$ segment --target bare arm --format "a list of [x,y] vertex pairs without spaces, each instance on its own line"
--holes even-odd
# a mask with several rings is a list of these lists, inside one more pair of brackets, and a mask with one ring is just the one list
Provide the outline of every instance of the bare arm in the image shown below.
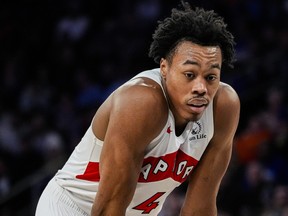
[[163,100],[161,100],[159,90],[150,87],[137,85],[122,88],[121,90],[115,93],[111,101],[109,119],[100,160],[100,178],[99,189],[94,202],[91,214],[93,216],[107,215],[116,216],[125,215],[126,209],[133,197],[144,156],[146,147],[150,142],[161,130],[165,123],[167,117],[163,111]]
[[190,178],[185,200],[181,212],[181,216],[216,216],[217,214],[216,200],[220,184],[229,164],[231,156],[233,140],[238,124],[239,119],[240,107],[239,99],[235,91],[229,85],[221,85],[214,99],[214,135],[207,148],[199,164]]

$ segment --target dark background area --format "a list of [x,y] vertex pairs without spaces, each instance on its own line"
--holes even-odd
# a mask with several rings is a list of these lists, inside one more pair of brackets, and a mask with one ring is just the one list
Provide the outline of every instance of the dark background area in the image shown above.
[[[0,179],[0,216],[27,216],[34,215],[35,207],[43,188],[52,175],[62,166],[84,133],[98,107],[112,91],[122,83],[143,70],[158,67],[147,55],[157,21],[166,17],[179,2],[170,0],[140,0],[102,1],[60,0],[28,1],[13,0],[0,2]],[[234,70],[222,71],[222,80],[233,86],[238,93],[241,100],[241,118],[235,140],[232,160],[221,185],[218,200],[219,216],[288,216],[288,188],[287,113],[288,109],[287,96],[288,60],[288,0],[273,1],[263,0],[221,0],[217,1],[199,0],[191,1],[192,5],[214,10],[225,19],[229,30],[235,35],[237,60]],[[183,200],[185,185],[172,194],[161,214],[165,216],[175,216]]]

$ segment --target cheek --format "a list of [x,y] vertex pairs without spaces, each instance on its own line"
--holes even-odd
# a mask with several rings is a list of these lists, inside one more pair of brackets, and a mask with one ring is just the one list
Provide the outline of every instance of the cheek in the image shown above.
[[170,83],[169,88],[168,90],[170,99],[173,101],[173,104],[181,104],[185,103],[185,102],[189,96],[189,88],[186,88],[189,86],[181,84],[179,82],[177,83]]
[[211,97],[214,97],[217,91],[218,91],[219,85],[215,86],[214,86],[209,89],[209,90]]
[[182,88],[181,85],[182,87],[181,81],[175,78],[171,78],[173,79],[167,79],[167,88],[168,86],[170,90],[174,92],[170,92],[176,94],[177,94],[182,91],[181,88]]
[[175,91],[178,92],[184,91],[184,87],[188,85],[182,81],[184,80],[180,78],[182,77],[180,77],[176,75],[172,75],[168,77],[167,78],[167,86],[168,86]]

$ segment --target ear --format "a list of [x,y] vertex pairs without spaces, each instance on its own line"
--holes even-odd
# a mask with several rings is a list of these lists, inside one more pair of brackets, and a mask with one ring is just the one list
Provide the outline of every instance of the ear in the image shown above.
[[166,59],[162,58],[161,57],[160,64],[160,71],[163,78],[165,81],[166,77],[168,68],[168,63]]

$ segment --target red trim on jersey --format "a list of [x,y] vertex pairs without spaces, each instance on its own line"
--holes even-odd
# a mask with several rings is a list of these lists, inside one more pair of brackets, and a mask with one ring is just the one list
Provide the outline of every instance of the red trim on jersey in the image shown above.
[[[185,181],[198,162],[197,160],[180,150],[176,151],[178,152],[171,153],[164,156],[158,157],[149,157],[144,159],[140,175],[138,181],[143,183],[146,182],[153,182],[163,180],[169,178],[171,178],[176,181],[181,183]],[[89,162],[83,174],[75,176],[76,178],[85,180],[94,181],[100,181],[99,162]]]
[[100,180],[100,178],[99,163],[97,162],[89,162],[87,165],[86,169],[82,175],[76,175],[76,178],[84,180],[92,181],[96,181],[96,182]]

